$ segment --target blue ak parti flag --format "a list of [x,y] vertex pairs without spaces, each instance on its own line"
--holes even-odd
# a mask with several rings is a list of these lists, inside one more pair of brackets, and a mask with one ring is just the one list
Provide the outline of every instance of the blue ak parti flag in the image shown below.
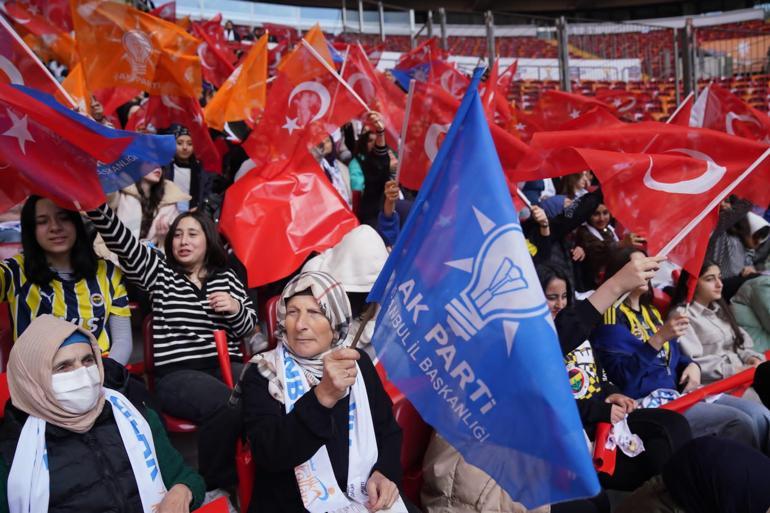
[[143,134],[106,127],[65,107],[49,95],[25,86],[13,85],[18,89],[42,103],[104,137],[111,138],[130,138],[131,141],[122,153],[119,159],[111,163],[99,162],[95,168],[101,185],[105,193],[115,192],[137,182],[144,176],[158,167],[165,165],[173,160],[176,149],[175,138],[171,135],[159,135]]
[[478,69],[416,200],[406,224],[368,299],[382,304],[372,341],[392,383],[404,393],[427,421],[472,464],[486,471],[516,500],[529,507],[596,495],[600,489],[572,394],[553,323],[518,220],[477,91],[480,74]]
[[419,82],[426,82],[430,76],[431,66],[431,62],[420,64],[408,69],[399,69],[395,68],[390,70],[396,82],[404,91],[408,91],[410,81],[413,79]]

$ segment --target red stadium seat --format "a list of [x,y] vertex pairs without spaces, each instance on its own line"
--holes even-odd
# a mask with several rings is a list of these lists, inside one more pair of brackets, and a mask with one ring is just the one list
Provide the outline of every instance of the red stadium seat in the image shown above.
[[265,312],[266,316],[265,319],[267,326],[268,350],[276,348],[277,342],[276,334],[277,324],[277,309],[280,296],[277,295],[270,298],[266,303]]
[[10,398],[10,394],[8,385],[7,380],[7,374],[7,372],[0,373],[0,419],[2,419],[4,415],[5,406],[7,402]]
[[401,463],[403,471],[402,484],[402,489],[407,498],[420,508],[420,496],[423,480],[422,466],[424,455],[427,450],[433,430],[429,425],[425,423],[413,405],[402,395],[399,400],[395,401],[393,408],[395,419],[402,429],[403,437],[401,451]]

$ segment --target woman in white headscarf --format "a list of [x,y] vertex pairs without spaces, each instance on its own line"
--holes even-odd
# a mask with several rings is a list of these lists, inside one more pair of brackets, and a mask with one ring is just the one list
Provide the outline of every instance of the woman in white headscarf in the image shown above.
[[143,405],[135,406],[119,391],[104,386],[104,370],[98,345],[92,334],[68,322],[49,315],[43,315],[35,319],[16,341],[9,358],[7,375],[11,401],[6,407],[0,435],[0,510],[12,513],[49,513],[69,512],[98,513],[124,511],[151,513],[187,513],[202,503],[204,491],[203,478],[184,465],[181,455],[171,446],[158,415]]
[[321,272],[305,272],[294,278],[285,288],[278,303],[278,346],[274,350],[255,356],[245,371],[235,396],[242,398],[244,430],[250,442],[256,468],[255,484],[249,512],[308,511],[312,513],[381,511],[406,512],[406,507],[399,495],[401,431],[392,414],[392,403],[383,388],[370,359],[363,351],[346,348],[344,343],[351,318],[349,301],[341,284],[328,274]]

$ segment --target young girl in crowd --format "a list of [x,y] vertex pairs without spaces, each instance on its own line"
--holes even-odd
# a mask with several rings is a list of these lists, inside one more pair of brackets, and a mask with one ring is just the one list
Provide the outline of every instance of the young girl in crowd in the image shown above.
[[[701,384],[700,366],[683,353],[678,339],[687,331],[689,324],[688,317],[676,312],[665,322],[651,302],[651,292],[649,282],[634,288],[622,304],[609,310],[604,317],[605,324],[592,333],[591,342],[610,380],[626,394],[636,399],[655,397],[661,390],[689,392]],[[694,436],[720,435],[736,439],[767,452],[770,439],[770,411],[760,404],[726,394],[710,403],[697,403],[683,413],[690,423]],[[630,248],[617,252],[606,267],[609,273],[636,259],[646,258],[643,252]]]
[[[108,204],[115,212],[118,217],[130,231],[133,236],[146,243],[164,252],[164,241],[170,225],[179,214],[177,203],[188,201],[192,198],[181,191],[177,185],[163,177],[162,169],[158,168],[144,176],[139,182],[111,195],[108,199]],[[102,241],[98,241],[95,247],[98,255],[107,258],[117,259],[113,254],[107,251]]]
[[629,234],[623,240],[619,239],[611,222],[612,217],[606,205],[602,202],[597,207],[586,222],[577,229],[576,236],[576,244],[585,250],[585,258],[582,263],[582,270],[583,286],[588,290],[594,290],[601,281],[600,278],[604,273],[608,259],[612,253],[620,247],[642,246],[644,239],[633,234]]
[[631,431],[643,439],[646,450],[632,459],[619,450],[616,470],[612,476],[600,473],[600,481],[606,488],[632,490],[660,471],[673,452],[690,439],[690,431],[686,420],[679,414],[666,410],[652,410],[637,409],[633,400],[607,381],[601,366],[596,360],[588,337],[594,327],[600,323],[602,315],[618,297],[651,277],[657,268],[658,260],[647,258],[629,264],[616,272],[586,300],[575,301],[571,285],[565,273],[559,269],[548,266],[538,266],[538,273],[550,311],[555,323],[573,392],[586,433],[593,440],[597,423],[615,423],[627,418]]
[[348,168],[342,161],[338,159],[335,146],[331,136],[326,136],[318,146],[313,149],[313,153],[329,181],[345,201],[350,208],[352,205],[351,175]]
[[128,363],[132,348],[131,328],[127,294],[121,270],[111,262],[97,258],[80,215],[76,212],[60,208],[50,200],[33,195],[28,198],[22,209],[21,217],[23,253],[0,262],[0,301],[7,301],[10,306],[14,340],[18,338],[35,318],[44,314],[52,314],[89,330],[97,340],[101,351],[122,364]]
[[0,512],[20,513],[35,512],[62,513],[66,512],[97,513],[120,511],[168,513],[186,513],[200,505],[204,495],[203,479],[184,464],[182,456],[172,447],[158,415],[143,404],[134,405],[118,383],[108,383],[96,340],[90,332],[47,314],[35,319],[19,338],[11,351],[7,374],[11,400],[6,405],[0,436]]
[[199,470],[206,481],[208,490],[229,486],[235,482],[234,465],[234,449],[239,430],[239,412],[228,407],[229,390],[222,380],[214,339],[214,330],[226,330],[234,376],[239,376],[242,368],[239,341],[247,337],[256,325],[256,314],[241,282],[231,270],[226,269],[226,256],[213,223],[209,217],[200,212],[187,212],[178,216],[171,225],[165,241],[165,258],[137,240],[108,206],[87,213],[109,249],[117,255],[128,279],[150,294],[152,308],[153,352],[156,380],[156,393],[165,412],[198,424],[199,440],[198,448]]
[[199,160],[195,157],[192,137],[188,129],[180,125],[174,125],[171,130],[176,139],[177,150],[173,162],[164,167],[164,175],[166,179],[174,183],[185,195],[189,195],[192,199],[177,201],[177,208],[182,212],[199,207],[207,196],[209,191],[208,177]]
[[[709,383],[728,377],[749,367],[757,367],[758,381],[764,386],[754,388],[760,397],[770,397],[770,390],[766,389],[766,378],[762,375],[770,372],[763,355],[753,350],[753,341],[750,335],[738,325],[732,311],[722,297],[723,286],[719,267],[712,262],[706,261],[703,266],[695,290],[693,300],[685,310],[689,318],[689,326],[679,339],[684,352],[700,366],[703,383]],[[747,397],[753,397],[754,393],[749,393]]]
[[377,218],[384,200],[385,185],[391,177],[391,157],[385,139],[385,126],[381,115],[375,112],[369,112],[363,131],[359,138],[354,157],[351,163],[351,177],[358,175],[358,166],[364,179],[363,188],[358,215],[360,221],[373,227],[377,226]]

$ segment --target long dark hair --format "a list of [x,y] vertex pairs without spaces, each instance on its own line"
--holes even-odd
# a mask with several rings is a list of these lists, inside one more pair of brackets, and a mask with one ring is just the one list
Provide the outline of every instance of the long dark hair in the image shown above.
[[185,275],[189,274],[187,269],[180,263],[176,259],[173,254],[173,241],[175,232],[182,219],[190,217],[196,220],[200,225],[206,239],[206,249],[203,266],[206,271],[208,277],[226,268],[227,256],[223,245],[212,219],[207,215],[199,211],[188,211],[177,216],[170,226],[164,242],[164,247],[167,261],[170,267],[175,271],[181,274]]
[[[24,262],[24,271],[27,279],[38,286],[43,286],[49,283],[56,277],[56,273],[49,266],[45,252],[38,242],[36,236],[36,206],[41,197],[32,194],[26,201],[21,212],[21,233]],[[68,218],[74,224],[76,232],[76,240],[70,252],[70,258],[74,280],[95,277],[98,259],[93,249],[92,242],[88,235],[83,220],[76,211],[65,210]]]
[[150,228],[156,216],[157,211],[164,194],[165,180],[162,172],[159,181],[150,185],[148,193],[145,193],[140,180],[136,187],[138,191],[142,212],[142,216],[140,230],[140,239],[146,238]]
[[[641,253],[647,256],[646,252],[640,249],[632,247],[625,247],[617,250],[610,255],[605,270],[605,281],[618,272],[631,260],[631,255],[634,253]],[[640,305],[648,307],[652,305],[653,298],[654,296],[651,282],[648,282],[648,290],[640,296]]]
[[[721,297],[713,302],[719,306],[719,310],[717,314],[723,320],[729,324],[734,336],[734,347],[736,351],[744,348],[745,340],[733,313],[727,302],[723,297]],[[699,274],[699,278],[705,274],[710,267],[720,267],[713,261],[709,260],[705,260]]]
[[569,278],[566,272],[559,267],[548,264],[538,264],[536,267],[536,271],[542,288],[544,293],[551,280],[558,279],[562,280],[566,283],[567,297],[567,308],[571,307],[574,302],[574,292]]
[[368,145],[369,137],[375,133],[368,130],[363,130],[359,136],[356,142],[355,152],[354,157],[361,157],[365,158],[369,156]]

